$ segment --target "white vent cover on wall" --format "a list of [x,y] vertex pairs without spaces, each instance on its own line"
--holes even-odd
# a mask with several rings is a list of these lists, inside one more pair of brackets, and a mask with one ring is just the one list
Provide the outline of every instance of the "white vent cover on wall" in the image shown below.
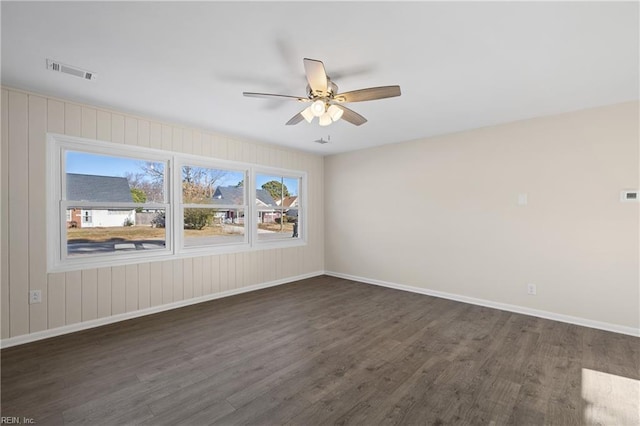
[[96,74],[92,72],[81,69],[77,67],[65,64],[50,59],[46,59],[47,69],[54,71],[68,74],[88,80],[93,81],[96,79]]

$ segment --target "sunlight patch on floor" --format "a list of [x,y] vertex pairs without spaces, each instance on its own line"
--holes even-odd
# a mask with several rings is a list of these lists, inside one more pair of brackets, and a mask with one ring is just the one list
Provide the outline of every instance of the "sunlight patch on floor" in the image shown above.
[[585,401],[584,418],[586,424],[613,425],[640,425],[640,381],[625,377],[594,370],[582,368],[582,397]]

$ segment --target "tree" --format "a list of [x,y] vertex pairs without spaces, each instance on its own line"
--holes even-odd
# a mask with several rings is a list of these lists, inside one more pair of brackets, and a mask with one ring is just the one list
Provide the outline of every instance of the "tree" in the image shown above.
[[[131,193],[133,202],[136,203],[145,203],[147,200],[147,195],[142,189],[133,187],[135,188],[130,188]],[[135,208],[138,213],[142,212],[142,207]]]
[[143,171],[139,173],[128,172],[123,175],[127,180],[131,189],[136,189],[142,191],[142,192],[146,198],[145,201],[162,203],[164,200],[163,175],[158,176],[155,171],[152,177],[148,175]]
[[261,188],[267,191],[272,197],[276,201],[286,197],[290,196],[288,189],[283,183],[275,180],[264,183]]
[[240,180],[236,185],[237,188],[245,186],[244,185],[244,180]]
[[210,200],[213,196],[216,183],[224,177],[228,172],[221,170],[190,166],[183,166],[182,175],[183,199],[185,203],[200,203],[206,200]]
[[145,203],[147,200],[147,196],[145,192],[141,189],[135,187],[130,189],[132,197],[134,203]]

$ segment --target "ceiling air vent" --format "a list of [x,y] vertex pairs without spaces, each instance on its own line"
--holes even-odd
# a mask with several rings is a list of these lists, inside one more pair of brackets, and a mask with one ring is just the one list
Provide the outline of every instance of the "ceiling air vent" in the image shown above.
[[330,137],[329,135],[327,140],[325,140],[321,137],[320,139],[313,141],[316,143],[321,144],[325,144],[329,143],[330,139]]
[[77,67],[65,64],[49,59],[47,59],[47,69],[54,71],[68,74],[88,80],[94,81],[96,78],[96,74],[92,72],[81,69]]

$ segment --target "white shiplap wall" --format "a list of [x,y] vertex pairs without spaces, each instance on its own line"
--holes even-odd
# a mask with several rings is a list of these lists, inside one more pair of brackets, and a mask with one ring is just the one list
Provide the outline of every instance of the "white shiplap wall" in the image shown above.
[[[1,88],[1,231],[1,338],[6,339],[182,301],[278,280],[320,272],[324,268],[323,191],[323,159],[319,156],[128,115],[8,88]],[[100,140],[163,149],[216,158],[305,171],[308,175],[308,245],[299,247],[203,256],[184,259],[47,274],[46,268],[46,244],[45,145],[47,132],[51,132]],[[28,305],[28,291],[41,288],[43,295],[43,303]]]

